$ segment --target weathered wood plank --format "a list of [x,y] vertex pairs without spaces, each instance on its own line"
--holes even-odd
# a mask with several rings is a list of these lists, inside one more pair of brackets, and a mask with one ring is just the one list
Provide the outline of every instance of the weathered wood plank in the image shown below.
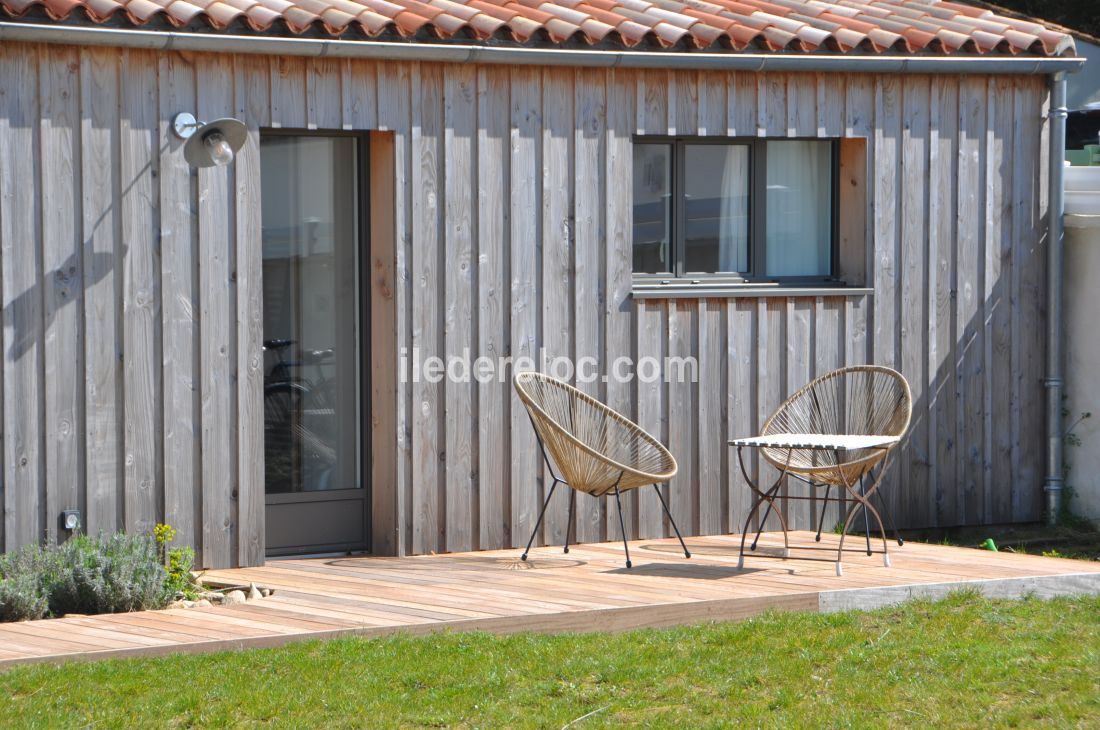
[[[634,319],[637,306],[631,297],[632,273],[632,190],[621,182],[632,179],[633,163],[631,137],[635,126],[636,76],[633,71],[615,70],[607,74],[607,155],[603,172],[606,183],[605,213],[607,233],[603,264],[605,284],[604,329],[605,333],[602,372],[606,380],[605,400],[612,409],[631,418],[636,418],[635,385],[627,376],[631,364],[636,361],[635,341],[636,331]],[[617,534],[618,524],[614,506],[605,498],[603,537],[608,539]],[[633,492],[623,501],[624,519],[628,527],[636,523],[637,494]]]
[[270,66],[271,112],[271,126],[275,128],[305,128],[307,123],[306,67],[301,59],[288,56],[272,57]]
[[1020,276],[1018,295],[1020,352],[1017,387],[1020,394],[1016,452],[1020,467],[1014,478],[1016,490],[1013,496],[1013,519],[1019,521],[1038,520],[1042,514],[1042,484],[1044,473],[1044,450],[1034,447],[1043,437],[1045,391],[1040,387],[1045,370],[1044,345],[1046,321],[1044,298],[1047,265],[1043,239],[1049,194],[1046,170],[1049,163],[1048,138],[1050,125],[1045,121],[1049,106],[1049,92],[1037,78],[1018,91],[1022,98],[1022,107],[1017,117],[1020,144],[1014,148],[1020,150],[1019,159],[1030,161],[1018,170],[1017,185],[1022,219],[1017,237],[1016,254]]
[[131,50],[125,52],[122,62],[127,72],[121,75],[121,105],[123,110],[120,129],[121,164],[120,169],[122,238],[125,249],[123,255],[123,376],[125,481],[123,485],[125,528],[128,532],[151,532],[161,512],[158,496],[161,492],[162,392],[159,347],[160,287],[157,236],[159,208],[153,204],[159,163],[157,152],[159,137],[156,120],[157,81],[155,56],[151,53]]
[[[537,284],[536,237],[541,225],[539,183],[541,178],[542,106],[539,72],[533,69],[512,69],[510,102],[511,114],[510,146],[511,162],[509,203],[510,215],[510,295],[511,351],[514,372],[536,368],[539,343],[537,303],[532,296]],[[526,409],[511,390],[511,540],[514,547],[524,545],[533,530],[542,498],[541,476],[542,472],[541,457]]]
[[930,140],[929,163],[930,196],[929,203],[930,236],[929,292],[930,304],[929,369],[930,419],[934,427],[929,432],[930,443],[935,443],[934,453],[929,453],[935,464],[929,471],[935,512],[934,524],[955,524],[957,511],[954,490],[957,463],[956,398],[956,278],[955,237],[957,218],[953,213],[957,194],[956,180],[958,160],[958,85],[957,79],[944,79],[932,86],[930,109]]
[[752,136],[757,134],[757,111],[758,99],[756,74],[745,72],[736,72],[727,76],[727,135],[732,136]]
[[264,386],[262,248],[260,137],[259,125],[271,106],[266,81],[269,73],[268,60],[261,57],[242,55],[235,58],[235,104],[238,118],[246,122],[249,134],[244,145],[237,155],[235,165],[236,266],[237,412],[239,481],[238,548],[237,560],[244,565],[262,564],[265,554],[264,416],[263,411]]
[[[44,340],[46,532],[47,541],[54,542],[60,538],[56,516],[66,509],[83,509],[85,482],[83,370],[84,354],[83,312],[83,257],[79,200],[80,164],[79,128],[80,124],[79,55],[74,47],[41,47],[38,53],[39,73],[41,161],[41,195],[50,205],[49,214],[42,217],[42,240],[45,336]],[[0,518],[0,549],[4,545],[2,520]]]
[[854,74],[846,77],[845,92],[845,125],[847,136],[852,137],[870,137],[873,131],[875,122],[874,90],[873,77],[866,74]]
[[[786,298],[772,297],[761,300],[758,309],[759,326],[758,359],[758,420],[754,428],[754,433],[759,433],[766,419],[774,413],[785,399],[788,391],[787,374],[787,354],[786,343],[787,335]],[[759,468],[760,484],[771,484],[779,474],[778,470],[760,460]],[[778,529],[781,523],[773,516],[766,529]],[[782,510],[784,517],[790,520],[789,503],[783,503]],[[782,494],[787,495],[791,484],[786,480],[781,490]]]
[[[591,70],[578,70],[575,79],[573,154],[575,169],[573,184],[575,188],[573,267],[573,360],[577,370],[576,387],[598,399],[602,396],[599,378],[603,331],[605,291],[601,268],[601,252],[605,249],[603,201],[606,195],[606,143],[605,72]],[[575,539],[581,542],[597,541],[601,538],[604,499],[587,498],[579,495],[576,504]]]
[[354,59],[345,59],[340,67],[342,103],[342,128],[346,130],[374,130],[378,125],[378,115],[376,67],[375,63]]
[[117,196],[119,189],[119,154],[117,136],[119,117],[119,53],[113,50],[81,49],[81,148],[85,299],[85,356],[86,470],[87,487],[85,525],[90,534],[112,532],[121,527],[122,437],[121,333],[118,326],[119,293],[122,280],[122,250],[118,235],[121,225]]
[[[446,70],[443,86],[444,126],[444,246],[445,266],[442,307],[445,351],[449,357],[461,357],[477,348],[474,338],[478,314],[474,284],[474,248],[476,199],[472,193],[477,186],[476,146],[477,76],[473,66],[461,66]],[[446,527],[445,546],[448,551],[466,551],[474,548],[477,543],[476,517],[479,513],[475,481],[478,447],[474,410],[477,397],[472,377],[465,381],[448,379],[445,384],[446,502]]]
[[[698,362],[697,332],[698,328],[698,302],[689,299],[673,300],[668,303],[668,360],[664,368],[668,401],[668,448],[676,458],[679,468],[677,474],[664,489],[667,503],[674,519],[681,530],[697,532],[699,502],[698,451],[699,430],[697,391],[697,367],[680,367],[676,363]],[[672,534],[670,525],[665,525],[662,536]]]
[[789,76],[782,74],[763,74],[758,76],[758,98],[759,102],[758,111],[758,132],[759,136],[780,137],[788,136],[788,120],[787,116],[788,100],[788,91],[787,87]]
[[[200,353],[199,380],[201,391],[203,564],[207,567],[223,567],[233,564],[235,552],[238,475],[237,471],[236,370],[236,329],[227,313],[236,310],[235,254],[236,242],[235,217],[230,205],[234,174],[231,168],[211,167],[198,170],[199,200],[198,230],[200,327]],[[233,107],[232,78],[224,75],[216,57],[196,60],[196,77],[204,80],[198,85],[197,114],[198,118],[216,118]]]
[[394,312],[399,364],[404,363],[400,377],[403,385],[398,391],[394,416],[397,440],[394,491],[396,520],[390,525],[380,524],[378,515],[372,515],[375,536],[389,529],[394,537],[393,554],[403,555],[412,551],[414,517],[412,443],[413,410],[411,366],[412,352],[412,176],[409,172],[414,157],[412,145],[410,71],[407,64],[378,64],[375,68],[378,93],[378,128],[394,134],[392,175],[383,178],[392,188],[393,200],[394,292]]
[[510,495],[509,440],[505,434],[505,425],[512,421],[509,412],[511,383],[495,367],[507,352],[510,339],[507,324],[508,292],[506,278],[508,255],[509,209],[501,202],[507,199],[509,158],[509,101],[508,74],[504,69],[478,69],[477,86],[477,248],[478,356],[489,358],[494,367],[494,377],[487,382],[479,380],[478,389],[478,459],[479,511],[479,546],[501,546],[508,544],[506,528],[510,521],[509,500]]
[[695,394],[695,406],[690,415],[697,416],[696,435],[698,458],[696,484],[689,488],[697,493],[697,531],[701,534],[716,534],[728,532],[727,461],[727,404],[715,399],[715,394],[727,393],[726,305],[722,300],[708,299],[698,304],[698,381]]
[[340,59],[320,57],[306,59],[305,77],[306,127],[312,130],[333,130],[342,128],[343,97],[341,88],[342,70],[342,63]]
[[701,136],[725,136],[729,125],[727,117],[729,103],[727,93],[728,75],[723,73],[713,72],[700,72],[698,84],[699,88],[698,94],[699,104],[697,127],[697,133]]
[[197,355],[198,348],[197,231],[197,204],[194,185],[197,174],[183,158],[182,143],[170,131],[171,118],[179,109],[196,109],[194,72],[191,60],[182,54],[162,54],[158,58],[160,138],[164,141],[160,151],[160,270],[162,297],[161,317],[163,398],[164,520],[176,529],[178,544],[195,546],[201,566],[202,483]]
[[986,212],[985,316],[986,336],[985,340],[986,446],[986,519],[996,523],[1006,523],[1012,521],[1012,445],[1011,436],[1012,350],[1011,311],[1013,307],[1013,222],[1012,195],[1014,175],[1012,137],[1015,124],[1012,81],[1006,78],[994,77],[989,84],[989,125],[985,147],[987,203]]
[[[810,298],[786,298],[784,310],[786,335],[784,352],[786,376],[784,398],[806,385],[812,378],[814,352],[813,331],[815,300]],[[792,502],[788,512],[789,525],[790,529],[811,529],[816,525],[817,513],[817,502]],[[795,495],[805,495],[807,487],[803,483],[793,480],[788,480],[787,488]]]
[[957,334],[956,373],[958,456],[955,493],[958,510],[957,519],[963,522],[981,520],[984,485],[983,447],[984,443],[982,361],[984,351],[982,326],[981,277],[984,266],[984,203],[982,150],[985,134],[985,80],[979,77],[961,79],[960,84],[959,113],[959,137],[957,218]]
[[[443,272],[440,242],[441,222],[441,156],[443,129],[442,110],[442,71],[437,65],[414,65],[411,77],[413,157],[410,162],[412,181],[412,337],[413,357],[423,364],[430,358],[443,356],[442,328],[438,313],[441,303],[440,291]],[[445,501],[444,482],[441,472],[445,446],[443,432],[445,416],[440,374],[434,376],[424,373],[418,382],[413,382],[413,494],[412,513],[419,516],[413,520],[413,551],[419,553],[444,550]]]
[[31,49],[10,46],[0,53],[0,256],[2,260],[3,386],[4,539],[9,550],[40,541],[46,533],[41,517],[46,505],[43,430],[41,407],[44,391],[42,379],[43,331],[42,253],[38,245],[42,235],[41,220],[40,139],[36,56]]
[[[668,444],[664,417],[667,412],[668,389],[663,381],[665,356],[668,350],[668,314],[667,303],[646,299],[638,306],[636,318],[637,358],[635,365],[637,423],[646,431],[662,442]],[[637,539],[660,537],[663,531],[664,515],[657,495],[650,489],[638,490],[637,503]],[[620,537],[619,530],[609,531],[609,540]],[[613,511],[609,503],[608,512]],[[627,524],[628,536],[631,528]]]
[[[813,330],[814,350],[812,364],[812,377],[819,377],[843,366],[844,351],[843,326],[846,303],[844,299],[839,297],[816,298],[813,309]],[[818,523],[828,532],[843,516],[837,497],[843,497],[835,489],[830,491],[828,504],[822,505],[815,503],[813,517],[819,522],[812,525],[806,525],[805,529],[814,529]],[[818,496],[825,497],[817,489]],[[824,510],[824,520],[820,513]]]
[[929,481],[929,453],[927,397],[925,386],[927,381],[928,321],[927,301],[928,235],[928,155],[930,91],[929,79],[920,76],[907,80],[902,93],[902,133],[900,147],[900,259],[899,273],[901,294],[898,327],[900,334],[900,371],[910,384],[914,406],[908,438],[896,458],[899,464],[899,504],[894,518],[912,526],[926,526],[929,508],[935,502],[927,489]]
[[669,131],[669,100],[668,95],[669,87],[667,70],[638,75],[636,84],[637,94],[637,134],[666,135]]
[[695,135],[698,130],[698,112],[699,102],[698,73],[693,71],[673,71],[668,74],[668,134],[677,135]]
[[845,136],[846,130],[846,111],[845,107],[846,93],[846,82],[847,76],[842,74],[818,73],[815,80],[817,92],[816,97],[817,110],[816,129],[816,136],[824,138],[840,138]]
[[[547,69],[542,77],[542,168],[541,183],[544,193],[541,197],[541,291],[528,293],[529,298],[542,304],[542,343],[551,376],[569,380],[574,376],[568,365],[573,352],[574,292],[573,251],[574,247],[573,206],[573,184],[574,176],[572,146],[574,88],[573,77]],[[546,509],[543,526],[543,538],[546,544],[558,545],[564,542],[569,521],[569,495],[567,489],[557,489]],[[563,367],[557,367],[559,357]]]
[[[756,300],[740,298],[726,302],[726,352],[727,368],[726,381],[727,441],[757,434],[756,426],[757,417],[756,392],[754,384],[758,368],[756,364],[757,320]],[[723,443],[722,447],[728,458],[728,531],[734,532],[743,530],[752,503],[752,495],[745,479],[736,449]],[[756,462],[750,450],[746,450],[744,466],[750,477],[755,478]]]
[[[879,76],[874,81],[874,130],[873,219],[874,264],[871,280],[876,291],[873,301],[873,335],[872,348],[874,363],[894,368],[899,367],[899,334],[897,330],[901,293],[900,281],[901,247],[899,232],[899,167],[901,156],[902,85],[897,77]],[[897,514],[899,503],[900,469],[895,467],[888,472],[880,488],[879,496],[891,512]]]
[[788,75],[787,102],[787,136],[796,137],[812,137],[817,135],[818,126],[817,91],[820,80],[815,74],[797,73]]

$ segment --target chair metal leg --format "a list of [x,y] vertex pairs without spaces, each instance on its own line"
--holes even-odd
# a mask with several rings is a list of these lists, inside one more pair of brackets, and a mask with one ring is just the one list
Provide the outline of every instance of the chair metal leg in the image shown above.
[[673,518],[666,502],[658,486],[655,483],[653,486],[659,498],[665,513],[671,523],[684,552],[686,558],[690,558],[691,554],[687,548],[679,530]]
[[[866,551],[868,556],[872,555],[870,532],[870,527],[868,511],[864,505],[863,510],[863,517],[866,540]],[[862,497],[866,498],[863,476],[860,476],[860,492]]]
[[545,513],[547,507],[560,480],[555,478],[541,509],[532,533],[525,549],[521,556],[521,561],[526,561],[528,556],[529,551],[537,534]]
[[894,534],[895,539],[899,547],[904,545],[904,541],[899,532],[892,518],[892,515],[887,508],[884,498],[880,497],[880,507],[879,512],[886,517],[886,521],[889,525],[891,530]]
[[829,499],[831,484],[826,484],[826,489],[824,501],[821,507],[821,512],[819,518],[819,523],[815,539],[816,542],[820,542],[825,517],[825,513]]
[[572,529],[575,522],[576,510],[576,489],[570,489],[569,520],[567,524],[567,530],[565,538],[565,543],[563,552],[567,554],[569,553],[570,530]]
[[614,487],[614,492],[616,500],[620,525],[626,558],[626,566],[628,569],[632,568],[632,563],[630,559],[626,533],[625,532],[625,525],[622,512],[620,493],[617,482]]

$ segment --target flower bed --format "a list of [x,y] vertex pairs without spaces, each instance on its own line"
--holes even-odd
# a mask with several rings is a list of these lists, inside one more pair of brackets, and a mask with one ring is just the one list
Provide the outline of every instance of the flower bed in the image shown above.
[[201,586],[193,574],[194,552],[190,547],[169,547],[176,533],[169,525],[158,525],[152,534],[96,536],[77,535],[59,545],[28,546],[14,552],[0,555],[0,622],[28,620],[76,614],[95,614],[234,603],[266,595],[265,590],[250,585],[242,590],[215,590]]

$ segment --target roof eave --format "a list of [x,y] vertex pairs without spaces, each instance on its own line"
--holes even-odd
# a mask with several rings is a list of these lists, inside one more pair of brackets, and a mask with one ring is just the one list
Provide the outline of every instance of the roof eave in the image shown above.
[[740,71],[807,71],[877,73],[920,73],[1049,74],[1078,71],[1086,59],[1073,57],[936,56],[679,52],[542,48],[465,44],[421,43],[261,36],[112,28],[100,26],[44,24],[21,21],[0,21],[0,41],[48,43],[204,52],[375,59],[382,60],[553,66],[685,69]]

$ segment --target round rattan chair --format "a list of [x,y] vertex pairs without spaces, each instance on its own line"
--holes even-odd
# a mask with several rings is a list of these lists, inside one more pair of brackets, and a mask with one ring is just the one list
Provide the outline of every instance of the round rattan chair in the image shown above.
[[[762,436],[786,435],[812,443],[814,435],[869,436],[891,437],[895,440],[886,448],[836,450],[765,447],[760,449],[764,459],[781,472],[826,489],[815,540],[820,541],[825,510],[832,487],[838,487],[841,494],[858,484],[858,500],[846,517],[841,542],[861,506],[863,512],[868,554],[871,554],[869,511],[873,514],[885,539],[885,530],[876,510],[867,500],[878,488],[892,452],[908,430],[912,412],[912,397],[908,383],[900,373],[888,367],[867,365],[842,368],[817,378],[790,396],[765,423],[762,430]],[[888,511],[883,504],[879,509],[891,524],[899,545],[904,544]],[[883,467],[869,487],[863,482],[880,462]],[[772,509],[770,500],[761,527]]]
[[[762,434],[766,436],[777,434],[827,434],[893,436],[899,439],[908,431],[912,410],[912,398],[908,383],[900,373],[888,367],[867,365],[847,367],[830,372],[814,380],[789,397],[764,424]],[[887,456],[888,451],[873,449],[844,452],[844,459],[838,462],[831,452],[812,450],[795,450],[788,455],[788,449],[764,448],[763,455],[774,466],[782,469],[789,459],[788,472],[804,476],[816,484],[839,486],[856,481],[865,475]]]
[[[677,464],[671,453],[657,440],[637,425],[594,398],[559,380],[537,372],[520,372],[514,376],[514,386],[531,419],[549,473],[553,480],[521,560],[525,560],[540,526],[548,504],[559,483],[571,487],[569,524],[564,551],[569,552],[569,531],[575,520],[575,498],[578,491],[597,497],[611,494],[615,495],[626,556],[626,567],[631,567],[620,497],[622,492],[649,485],[653,486],[687,557],[691,557],[657,484],[669,481],[677,473]],[[560,469],[560,476],[554,471],[553,463]]]

